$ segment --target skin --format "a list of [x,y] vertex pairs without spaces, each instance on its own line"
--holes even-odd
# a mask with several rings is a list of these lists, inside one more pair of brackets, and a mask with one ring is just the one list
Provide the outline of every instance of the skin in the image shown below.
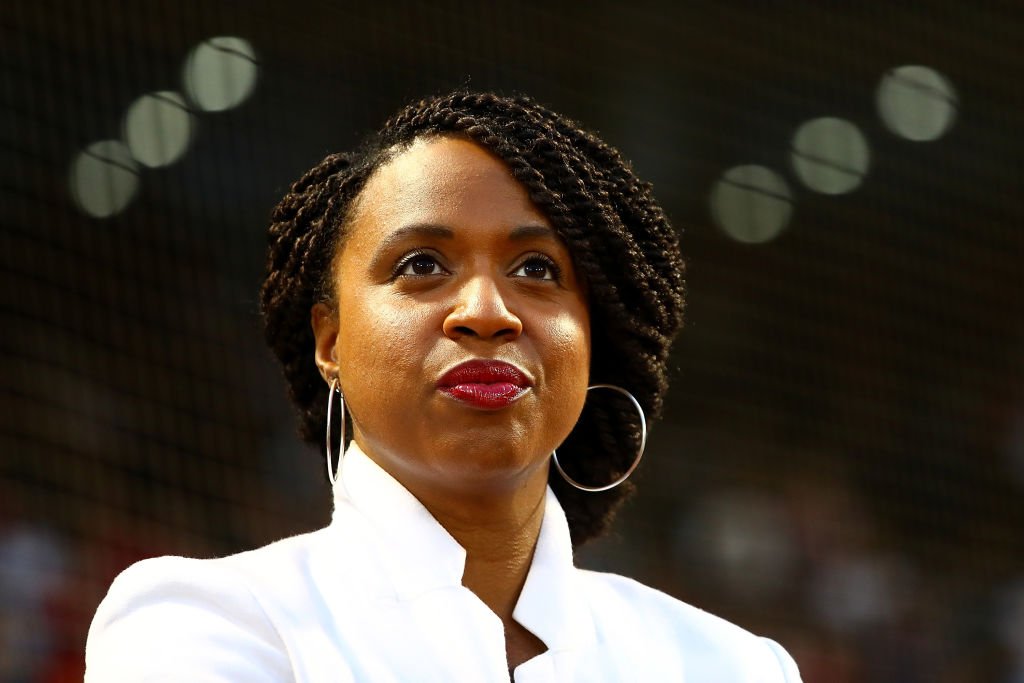
[[[330,302],[316,304],[311,311],[318,365],[325,380],[339,377],[357,444],[414,495],[468,552],[463,582],[504,621],[510,669],[546,649],[542,642],[513,620],[512,613],[527,575],[542,521],[550,455],[575,425],[584,404],[590,364],[590,324],[585,288],[575,274],[570,253],[503,162],[472,142],[447,136],[418,140],[374,173],[355,202],[343,243],[332,264],[334,295]],[[437,380],[448,370],[468,359],[509,361],[529,376],[533,384],[519,400],[500,410],[486,411],[455,400],[437,390]]]

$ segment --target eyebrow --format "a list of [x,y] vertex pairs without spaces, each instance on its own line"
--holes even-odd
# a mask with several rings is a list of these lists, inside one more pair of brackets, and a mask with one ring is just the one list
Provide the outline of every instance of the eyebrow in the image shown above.
[[508,239],[511,241],[522,241],[537,237],[544,237],[558,240],[556,234],[552,228],[542,225],[525,225],[514,228],[509,234]]
[[[454,230],[444,225],[429,223],[415,223],[398,228],[383,239],[375,253],[379,255],[388,251],[392,246],[410,238],[421,238],[430,237],[448,239],[452,239],[456,236]],[[509,241],[517,242],[539,237],[557,239],[556,233],[552,228],[538,224],[518,226],[512,229],[508,236]]]
[[414,223],[397,229],[382,239],[375,252],[374,261],[376,261],[393,246],[411,237],[430,237],[450,239],[454,238],[454,231],[446,226],[427,223]]
[[382,244],[390,244],[401,241],[409,237],[438,237],[450,239],[454,237],[454,231],[450,228],[443,225],[426,223],[415,223],[398,228],[383,240]]

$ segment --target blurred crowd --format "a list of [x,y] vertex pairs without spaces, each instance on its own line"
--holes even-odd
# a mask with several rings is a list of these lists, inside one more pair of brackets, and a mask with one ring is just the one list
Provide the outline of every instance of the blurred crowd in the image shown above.
[[[814,473],[769,486],[740,483],[710,487],[681,500],[646,477],[636,504],[626,510],[614,535],[582,553],[580,563],[641,576],[670,593],[783,642],[798,661],[805,683],[1024,682],[1024,576],[985,586],[936,566],[916,564],[874,519],[864,496],[844,477]],[[137,520],[111,518],[97,499],[88,534],[72,537],[31,519],[23,498],[6,497],[0,518],[0,680],[4,683],[59,683],[82,680],[83,646],[91,615],[115,574],[134,561],[163,553],[218,554],[214,545],[203,548],[195,536],[173,538]],[[280,486],[282,479],[273,473],[277,456],[269,457],[264,487]],[[308,495],[310,482],[294,477],[287,495]],[[293,520],[294,528],[263,532],[287,534],[312,520]],[[253,511],[259,519],[269,519],[266,509]],[[252,545],[269,539],[252,538]]]

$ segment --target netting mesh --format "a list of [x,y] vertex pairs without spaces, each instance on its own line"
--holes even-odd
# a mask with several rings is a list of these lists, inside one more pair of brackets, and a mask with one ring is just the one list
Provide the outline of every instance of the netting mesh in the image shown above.
[[[636,480],[641,491],[612,536],[585,550],[580,563],[626,573],[779,640],[796,656],[806,681],[1014,680],[1024,672],[1024,320],[1021,66],[1024,13],[1010,5],[996,12],[943,1],[915,9],[706,3],[639,7],[597,3],[557,9],[530,3],[403,2],[376,8],[317,3],[15,2],[0,17],[0,664],[0,682],[81,680],[84,632],[113,575],[138,558],[160,554],[220,556],[324,524],[330,507],[320,459],[298,443],[282,380],[263,344],[256,304],[269,210],[292,180],[329,151],[347,149],[405,100],[462,85],[528,93],[592,127],[633,161],[682,230],[689,271],[688,325],[674,353],[674,387]],[[843,119],[825,135],[800,126],[823,117]],[[893,70],[908,64],[931,68],[943,78]]]

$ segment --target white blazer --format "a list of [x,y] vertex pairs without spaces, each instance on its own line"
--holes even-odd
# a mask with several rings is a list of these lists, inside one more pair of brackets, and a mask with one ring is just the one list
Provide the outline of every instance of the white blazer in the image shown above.
[[[259,549],[219,559],[155,558],[132,565],[116,579],[94,617],[88,636],[86,683],[318,683],[367,682],[508,683],[502,621],[461,583],[466,552],[406,489],[353,445],[344,457],[331,525],[318,531],[285,539]],[[528,576],[513,617],[544,642],[548,650],[514,669],[515,683],[662,681],[697,683],[797,683],[800,679],[794,661],[779,645],[627,578],[574,568],[567,520],[553,493],[548,490],[543,523]]]

